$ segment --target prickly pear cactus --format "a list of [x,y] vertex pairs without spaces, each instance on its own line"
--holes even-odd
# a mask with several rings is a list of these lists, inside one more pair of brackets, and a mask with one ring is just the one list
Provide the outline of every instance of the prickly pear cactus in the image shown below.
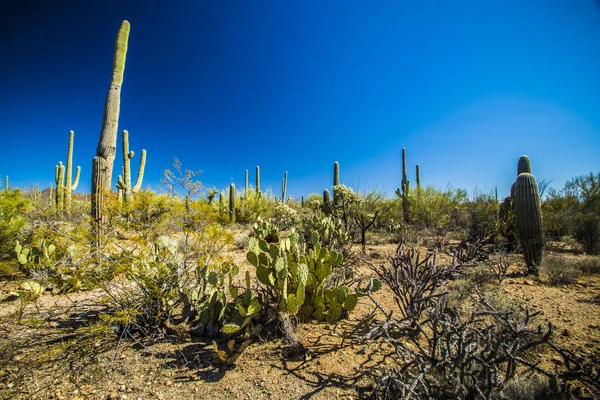
[[300,247],[298,233],[294,232],[288,238],[282,239],[278,245],[254,238],[250,238],[250,250],[247,254],[247,260],[256,268],[256,276],[259,282],[266,287],[278,310],[297,316],[303,321],[313,318],[330,322],[336,322],[345,317],[356,305],[357,295],[351,294],[349,288],[344,285],[331,286],[330,279],[335,269],[340,266],[343,260],[341,253],[327,250],[321,246],[319,236],[315,231],[311,236],[312,249],[306,251],[305,246]]

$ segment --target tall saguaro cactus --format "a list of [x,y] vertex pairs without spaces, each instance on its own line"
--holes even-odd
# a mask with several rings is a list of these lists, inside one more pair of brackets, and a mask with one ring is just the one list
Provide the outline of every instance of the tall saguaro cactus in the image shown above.
[[541,263],[543,242],[542,235],[541,202],[538,186],[535,178],[531,173],[531,164],[528,156],[521,156],[518,165],[518,176],[513,188],[513,201],[525,260],[530,274],[539,275],[539,268]]
[[[72,191],[76,190],[79,181],[81,168],[78,165],[76,169],[75,180],[72,182],[73,155],[74,135],[74,131],[71,130],[69,134],[68,154],[67,157],[66,172],[64,188],[64,207],[67,212],[70,212],[72,196]],[[57,186],[58,189],[58,183]]]
[[258,166],[256,166],[256,179],[255,177],[256,194],[257,198],[259,198],[261,197],[260,184],[260,167]]
[[59,164],[55,166],[55,178],[56,188],[55,201],[56,209],[60,211],[64,210],[64,198],[65,190],[64,184],[65,172],[65,168],[61,160]]
[[230,221],[234,223],[235,217],[235,186],[232,182],[230,185],[229,196],[229,209]]
[[420,168],[419,164],[416,164],[416,186],[417,190],[420,190],[421,188],[420,169]]
[[245,187],[244,195],[247,199],[248,194],[249,184],[249,174],[247,168],[245,171]]
[[123,162],[124,164],[122,169],[123,175],[119,175],[118,180],[117,187],[119,191],[119,198],[124,198],[125,202],[130,202],[133,198],[134,194],[140,190],[142,184],[146,160],[146,150],[142,150],[139,169],[135,185],[132,188],[131,181],[131,172],[130,161],[134,156],[134,152],[129,150],[129,146],[128,131],[124,129],[122,143],[123,153]]
[[282,193],[281,202],[284,203],[286,202],[287,184],[288,172],[286,171],[284,172],[284,176],[282,179]]
[[[407,178],[406,150],[405,148],[402,148],[402,175],[401,190],[399,189],[396,190],[396,195],[402,199],[403,217],[404,220],[407,224],[409,221],[409,200],[410,182]],[[420,186],[420,172],[419,170],[418,180]]]
[[333,205],[337,205],[336,195],[335,190],[335,186],[341,185],[340,184],[340,175],[339,164],[336,160],[334,163],[333,180]]
[[129,21],[123,20],[116,39],[114,56],[112,70],[112,75],[105,102],[104,112],[100,137],[96,152],[96,157],[93,158],[92,165],[92,192],[91,203],[92,215],[97,223],[101,223],[103,219],[103,215],[102,211],[104,194],[110,191],[112,178],[112,174],[116,152],[117,133],[120,109],[120,96],[123,79],[130,28]]
[[9,178],[7,174],[5,177],[5,191],[8,192],[9,190]]

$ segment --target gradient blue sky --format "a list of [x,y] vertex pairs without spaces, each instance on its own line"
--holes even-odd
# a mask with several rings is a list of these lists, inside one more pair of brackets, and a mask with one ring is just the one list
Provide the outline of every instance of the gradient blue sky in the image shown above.
[[[414,164],[420,164],[423,184],[443,188],[448,184],[471,191],[498,188],[500,196],[508,195],[520,154],[529,154],[537,179],[554,180],[552,187],[561,187],[567,179],[600,169],[600,3],[592,0],[436,1],[160,1],[4,0],[0,6],[0,136],[2,144],[0,175],[9,174],[12,185],[26,187],[39,182],[44,188],[54,181],[54,164],[66,161],[68,130],[75,130],[74,162],[83,168],[79,192],[90,190],[91,161],[98,141],[116,34],[123,18],[130,21],[131,29],[122,94],[119,130],[130,130],[130,147],[138,154],[132,164],[135,175],[141,148],[148,152],[144,186],[160,191],[160,178],[176,156],[186,169],[203,170],[201,181],[207,187],[226,188],[231,181],[243,187],[244,169],[249,169],[252,183],[256,164],[261,166],[263,188],[271,186],[278,195],[284,170],[289,171],[288,193],[295,196],[321,191],[332,184],[332,162],[340,161],[342,182],[359,190],[378,189],[391,197],[401,178],[401,147],[407,147],[410,180],[414,183]],[[122,165],[119,140],[115,171]]]

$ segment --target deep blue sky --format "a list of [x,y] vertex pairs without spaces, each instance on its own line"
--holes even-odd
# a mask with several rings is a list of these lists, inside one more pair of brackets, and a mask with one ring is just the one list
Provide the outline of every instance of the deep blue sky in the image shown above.
[[[288,193],[297,196],[323,190],[332,184],[332,163],[340,161],[342,182],[362,191],[376,188],[391,197],[401,178],[401,147],[407,147],[410,180],[414,183],[414,164],[420,164],[423,184],[490,191],[497,185],[501,196],[506,195],[515,176],[518,156],[528,153],[537,179],[554,180],[553,187],[561,187],[570,177],[600,170],[600,3],[592,0],[438,1],[158,1],[4,0],[0,6],[0,136],[1,142],[0,175],[8,174],[13,185],[26,187],[39,182],[44,188],[54,181],[54,164],[66,161],[68,130],[75,130],[75,163],[83,168],[79,191],[90,191],[91,162],[98,141],[116,34],[123,18],[130,21],[131,29],[122,94],[119,131],[129,129],[131,149],[138,153],[132,165],[135,174],[141,148],[149,151],[144,186],[160,191],[160,178],[176,156],[185,168],[204,171],[200,179],[206,187],[226,188],[232,181],[243,187],[244,169],[249,169],[252,183],[256,164],[261,166],[263,188],[271,186],[278,195],[284,170],[289,171]],[[115,171],[122,165],[119,140]]]

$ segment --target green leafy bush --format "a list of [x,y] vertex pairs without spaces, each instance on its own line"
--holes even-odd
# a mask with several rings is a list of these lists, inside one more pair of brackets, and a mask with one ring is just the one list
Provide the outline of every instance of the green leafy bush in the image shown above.
[[591,254],[596,254],[600,253],[600,215],[593,213],[586,213],[577,215],[574,231],[574,237],[583,247],[586,253]]
[[0,191],[0,260],[7,259],[10,257],[16,243],[26,225],[26,220],[23,214],[31,207],[31,202],[27,199],[23,197],[19,188],[11,191]]

